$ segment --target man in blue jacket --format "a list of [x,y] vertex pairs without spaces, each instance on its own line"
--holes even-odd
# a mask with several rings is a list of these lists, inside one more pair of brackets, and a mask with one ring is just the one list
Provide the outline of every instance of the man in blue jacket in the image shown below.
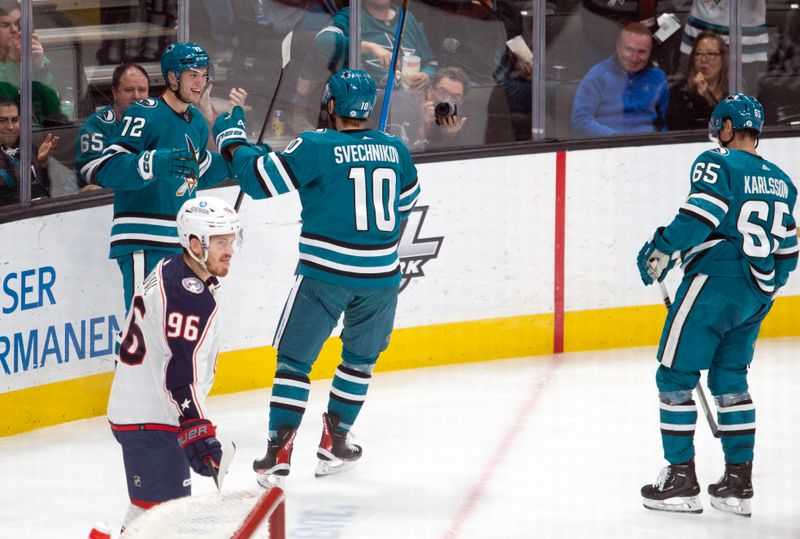
[[650,63],[653,41],[651,32],[642,23],[630,23],[620,33],[615,54],[591,68],[578,86],[573,105],[571,120],[572,134],[577,137],[597,137],[658,131],[663,129],[667,105],[669,100],[667,78],[664,72]]

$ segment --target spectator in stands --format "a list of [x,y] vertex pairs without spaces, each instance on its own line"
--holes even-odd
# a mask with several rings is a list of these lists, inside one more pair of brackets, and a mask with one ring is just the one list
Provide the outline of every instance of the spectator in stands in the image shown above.
[[588,71],[591,67],[605,59],[608,50],[614,47],[620,31],[628,24],[639,21],[653,31],[655,24],[655,1],[626,0],[621,1],[597,0],[581,0],[582,7],[580,11],[581,29],[581,41],[578,48],[581,56],[583,71]]
[[[422,117],[423,122],[417,138],[409,148],[413,151],[445,147],[452,147],[460,144],[459,139],[467,119],[463,114],[463,102],[469,88],[469,79],[464,71],[457,67],[444,67],[437,71],[432,78],[431,85],[426,89]],[[453,114],[442,117],[436,115],[435,110],[437,105],[448,102],[453,104],[456,110]]]
[[693,45],[691,55],[692,59],[686,72],[686,76],[681,85],[671,90],[667,116],[667,125],[670,130],[697,129],[706,129],[715,106],[728,95],[728,59],[727,48],[721,36],[711,31],[704,31],[698,35]]
[[[399,8],[392,5],[392,0],[364,0],[361,24],[361,54],[365,69],[376,82],[378,88],[386,85],[396,30],[399,17]],[[437,63],[423,28],[411,12],[406,14],[405,27],[402,42],[403,54],[420,56],[421,60],[420,71],[409,80],[409,88],[422,90],[426,87],[436,70]],[[324,58],[328,58],[337,71],[347,64],[350,16],[349,7],[345,7],[335,14],[330,24],[321,30],[314,42]]]
[[571,123],[573,135],[579,137],[594,137],[658,131],[665,128],[664,123],[669,97],[666,75],[662,70],[652,65],[650,59],[653,41],[650,31],[641,23],[630,23],[619,34],[616,53],[590,69],[578,86],[573,104]]
[[[301,132],[315,127],[308,122],[309,111],[315,114],[319,111],[319,99],[314,94],[316,80],[324,73],[337,71],[348,67],[350,16],[349,7],[345,7],[335,14],[329,24],[318,33],[314,41],[314,51],[306,56],[304,67],[296,86],[296,93],[292,100],[294,109],[290,121],[294,131]],[[399,18],[399,7],[392,5],[392,0],[364,0],[361,16],[361,57],[364,68],[372,77],[379,88],[385,87],[388,77],[395,35]],[[420,71],[406,79],[410,90],[424,90],[437,68],[438,63],[430,46],[423,27],[410,11],[406,16],[402,45],[402,54],[419,56],[421,60]],[[396,70],[400,70],[401,60],[398,56]]]
[[[766,0],[754,0],[739,3],[739,13],[742,23],[742,69],[744,92],[755,96],[761,78],[766,70],[768,56],[769,36],[766,21]],[[689,65],[692,48],[695,40],[702,31],[710,30],[720,34],[725,43],[729,45],[730,0],[692,0],[691,11],[684,29],[681,46],[681,63]]]
[[530,112],[531,104],[533,57],[530,46],[523,36],[523,20],[518,7],[506,0],[422,0],[429,5],[442,10],[425,22],[425,30],[441,64],[462,69],[472,84],[482,86],[501,85],[505,91],[510,111],[515,112]]
[[[34,117],[35,126],[43,126],[60,125],[68,121],[62,113],[54,78],[48,67],[50,61],[45,54],[44,49],[35,32],[32,37],[33,83],[32,82]],[[13,0],[0,0],[0,81],[19,90],[21,82],[20,64],[21,58],[21,40],[20,27],[21,13],[17,2]]]
[[[19,172],[20,160],[19,144],[20,140],[20,121],[19,106],[16,101],[7,97],[0,96],[0,206],[19,202],[20,196],[20,176]],[[35,158],[31,166],[31,198],[36,199],[49,196],[50,186],[50,181],[47,171],[49,154],[58,143],[59,137],[49,133],[38,147],[34,145],[32,154]]]
[[85,175],[82,170],[84,166],[101,155],[106,146],[106,141],[116,132],[124,112],[128,106],[148,97],[150,80],[147,71],[139,64],[126,63],[118,66],[112,74],[112,89],[113,103],[100,109],[85,120],[79,131],[76,146],[75,170],[78,176],[78,184],[81,191],[101,188],[95,184],[88,183]]

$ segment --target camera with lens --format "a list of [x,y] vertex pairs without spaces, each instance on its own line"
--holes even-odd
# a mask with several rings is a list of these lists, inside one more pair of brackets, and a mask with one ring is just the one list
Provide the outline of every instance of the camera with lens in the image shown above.
[[457,115],[457,107],[456,103],[450,100],[442,100],[444,101],[437,102],[434,107],[434,113],[437,120],[444,119],[448,117]]

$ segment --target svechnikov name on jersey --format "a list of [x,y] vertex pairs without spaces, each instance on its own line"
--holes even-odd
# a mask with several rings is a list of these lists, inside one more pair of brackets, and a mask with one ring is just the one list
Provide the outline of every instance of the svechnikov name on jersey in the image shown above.
[[400,159],[397,149],[392,145],[376,143],[363,143],[359,144],[352,144],[338,145],[333,147],[334,160],[338,164],[346,163],[384,161],[386,162],[399,163]]
[[744,192],[747,194],[768,194],[780,197],[784,199],[788,198],[789,192],[789,188],[784,180],[765,176],[744,175],[743,179],[744,185]]

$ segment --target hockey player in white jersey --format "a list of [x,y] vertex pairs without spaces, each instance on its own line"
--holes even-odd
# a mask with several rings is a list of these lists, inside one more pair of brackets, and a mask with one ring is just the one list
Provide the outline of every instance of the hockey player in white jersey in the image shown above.
[[137,516],[154,505],[191,494],[190,468],[203,476],[213,476],[218,468],[222,452],[213,424],[207,416],[205,401],[213,382],[221,334],[217,300],[219,285],[217,278],[228,274],[234,248],[241,244],[241,228],[238,214],[222,200],[209,196],[202,196],[185,202],[177,215],[177,228],[183,252],[161,260],[136,291],[123,331],[123,337],[108,406],[108,417],[113,434],[122,447],[127,484],[131,504],[123,524],[123,529]]

